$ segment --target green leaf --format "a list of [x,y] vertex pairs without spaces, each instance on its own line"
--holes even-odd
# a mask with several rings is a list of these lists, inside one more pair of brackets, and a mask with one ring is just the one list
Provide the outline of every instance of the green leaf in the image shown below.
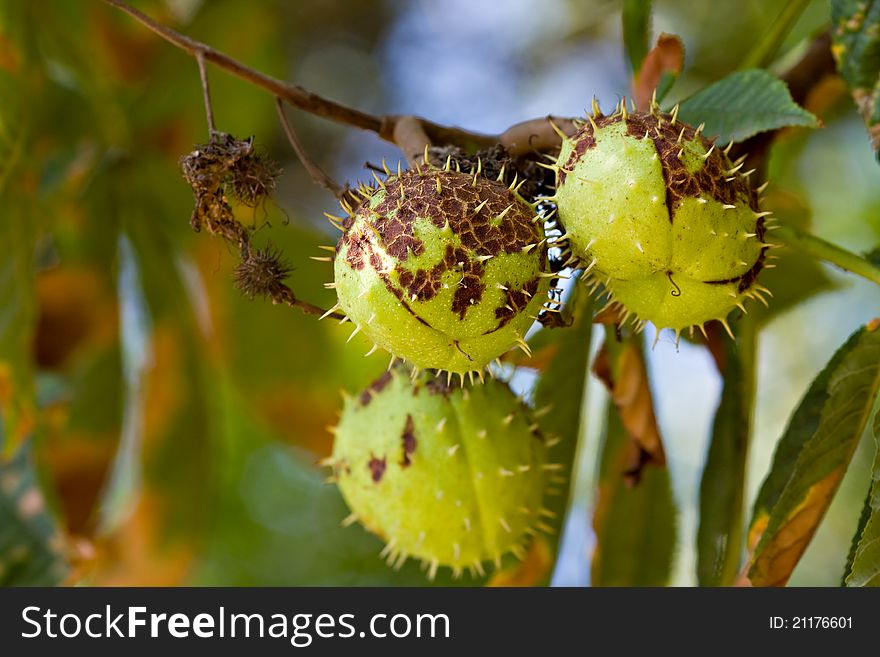
[[[861,540],[869,520],[872,516],[872,501],[874,497],[876,482],[872,476],[862,508],[857,525],[857,529],[852,538],[842,579],[841,586],[846,586],[848,578],[852,575],[852,569],[856,554],[859,552]],[[878,465],[875,459],[874,471],[876,474]]]
[[846,570],[845,585],[850,586],[865,586],[880,587],[880,409],[875,408],[874,414],[873,431],[876,447],[871,486],[853,543],[849,562]]
[[[578,303],[577,314],[579,319],[572,328],[551,330],[557,334],[557,354],[537,383],[534,395],[535,409],[551,407],[551,412],[540,418],[542,432],[548,437],[559,438],[559,443],[550,451],[553,461],[563,465],[563,470],[559,473],[566,483],[554,488],[560,489],[558,494],[545,498],[545,507],[554,515],[547,518],[547,523],[553,530],[552,534],[539,540],[547,541],[555,563],[561,533],[569,500],[577,448],[581,432],[581,414],[587,382],[592,325],[592,298],[587,298]],[[546,578],[548,582],[553,569],[550,568]]]
[[739,570],[742,552],[744,495],[744,486],[751,427],[751,417],[754,398],[754,326],[743,326],[740,332],[744,343],[738,346],[732,341],[726,342],[726,361],[721,399],[715,415],[712,438],[700,485],[700,520],[697,538],[697,569],[698,581],[701,586],[726,586],[733,582]]
[[814,115],[802,108],[793,101],[787,87],[783,82],[766,71],[757,68],[733,73],[680,102],[679,116],[685,121],[694,125],[705,123],[705,135],[718,135],[722,141],[742,141],[758,133],[790,126],[819,127],[819,121]]
[[784,585],[810,541],[829,506],[869,419],[880,385],[880,331],[861,328],[843,345],[815,380],[793,415],[778,445],[771,469],[758,495],[750,530],[750,543],[756,546],[752,556],[749,578],[754,585]]
[[763,529],[771,511],[778,501],[787,483],[794,473],[798,457],[807,443],[816,433],[819,426],[821,412],[829,397],[828,387],[833,374],[843,361],[856,338],[852,335],[850,339],[842,348],[837,351],[823,370],[815,379],[791,417],[785,432],[777,444],[769,472],[760,489],[754,505],[750,532],[757,527]]
[[48,586],[58,584],[66,575],[68,568],[60,552],[63,542],[53,520],[47,511],[45,501],[39,489],[28,444],[26,444],[7,462],[0,461],[0,586]]
[[832,49],[840,75],[846,82],[868,129],[873,149],[880,154],[880,0],[832,0],[832,20],[834,27],[832,34],[833,45]]
[[630,463],[632,442],[621,423],[616,409],[609,401],[605,439],[602,452],[599,482],[599,493],[593,521],[597,541],[592,560],[591,579],[592,586],[661,586],[667,584],[671,573],[676,541],[676,511],[668,469],[664,467],[648,466],[643,470],[640,482],[630,488],[623,473]]
[[880,441],[880,408],[875,413],[874,417],[874,421],[872,429],[875,439],[876,440]]
[[651,0],[624,0],[622,13],[623,37],[625,50],[631,69],[634,74],[639,71],[650,46],[650,34]]

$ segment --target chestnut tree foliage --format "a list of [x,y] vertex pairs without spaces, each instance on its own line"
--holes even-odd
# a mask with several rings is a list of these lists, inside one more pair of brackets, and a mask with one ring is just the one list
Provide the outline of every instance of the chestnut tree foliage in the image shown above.
[[[880,1],[766,2],[752,16],[722,16],[715,3],[564,3],[569,22],[558,41],[542,42],[529,55],[534,66],[573,43],[612,42],[628,71],[614,98],[602,99],[575,78],[586,111],[566,117],[551,105],[492,135],[403,113],[378,69],[393,66],[375,54],[404,9],[383,2],[0,2],[0,584],[549,585],[556,571],[588,571],[592,585],[784,586],[796,582],[880,586],[880,226],[876,198],[854,199],[840,188],[833,203],[810,205],[814,179],[837,175],[840,164],[812,145],[824,132],[859,122],[859,133],[848,131],[843,159],[880,150]],[[592,146],[601,130],[637,115],[659,138],[664,128],[670,133],[661,157],[683,158],[682,138],[697,144],[739,187],[743,207],[758,241],[747,267],[749,302],[700,329],[661,338],[645,321],[631,322],[629,301],[609,302],[608,291],[621,283],[572,248],[591,251],[566,223],[591,210],[556,212],[565,176],[591,181],[589,166],[568,164]],[[387,283],[390,300],[359,319],[354,334],[348,317],[359,301],[339,295],[331,281],[334,257],[367,249],[384,276],[369,214],[388,196],[386,214],[406,201],[386,181],[411,183],[410,200],[442,180],[502,199],[479,229],[504,231],[515,215],[524,235],[510,240],[511,262],[525,254],[535,279],[515,288],[492,278],[491,322],[519,318],[489,347],[475,339],[469,343],[430,328],[434,306]],[[428,559],[379,534],[403,516],[454,537],[456,497],[433,491],[435,479],[448,492],[471,475],[473,511],[504,510],[491,532],[520,532],[502,552],[432,542]],[[720,393],[703,454],[667,430],[662,376],[676,376],[678,350],[707,358]],[[398,329],[413,344],[430,332],[455,366],[435,380],[430,360],[423,373],[388,367],[387,355],[361,358],[403,305],[426,328]],[[402,411],[417,402],[407,386],[425,386],[432,433],[468,433],[484,416],[500,428],[463,441],[471,451],[501,435],[516,436],[496,453],[484,451],[478,473],[445,467],[437,459],[454,458],[458,442],[427,443],[426,426]],[[493,258],[459,246],[472,222],[437,221],[427,245],[414,239],[412,226],[393,227],[404,238],[398,259],[445,249],[452,266],[465,259],[475,282]],[[773,328],[790,315],[808,318],[784,338],[813,354],[812,333],[823,322],[850,322],[840,344],[820,345],[825,365],[780,374]],[[335,483],[357,457],[365,460],[357,484],[406,481],[407,467],[419,473],[421,488],[396,490],[406,503],[379,495],[376,515],[350,513]],[[488,375],[512,384],[529,409],[465,411],[469,388]],[[531,518],[512,520],[516,470],[493,458],[529,452],[529,440],[541,439],[540,455],[520,464]],[[366,409],[392,377],[403,433],[383,434],[386,416]],[[344,44],[369,54],[376,70],[351,74],[345,67]],[[795,572],[811,544],[833,546],[812,559],[834,579]],[[374,153],[360,170],[346,150],[352,135],[367,136]],[[784,412],[789,418],[779,435],[764,436],[761,411]],[[842,230],[829,237],[813,227],[811,213],[829,211]],[[461,319],[481,300],[453,290]],[[345,407],[345,450],[333,448],[333,432]],[[845,289],[858,284],[872,307],[854,307]],[[876,188],[880,167],[868,161],[858,174]],[[677,21],[691,42],[652,28]],[[772,382],[784,376],[798,389],[790,400]],[[401,457],[374,453],[371,446],[400,444]],[[699,34],[734,33],[729,49]],[[586,555],[575,539],[588,526],[594,533]],[[499,476],[507,489],[478,482],[486,471]],[[844,248],[835,237],[862,236],[860,248]],[[479,366],[470,366],[469,344],[481,344]],[[749,471],[768,444],[758,481]],[[356,421],[369,416],[364,451]],[[439,394],[460,424],[447,425]],[[473,562],[469,570],[456,564],[463,548]],[[337,250],[339,231],[359,231]],[[424,536],[406,527],[416,552]]]

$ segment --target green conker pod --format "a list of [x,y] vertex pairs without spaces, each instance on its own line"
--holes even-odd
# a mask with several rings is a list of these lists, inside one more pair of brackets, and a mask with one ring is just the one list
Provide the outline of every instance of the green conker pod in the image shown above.
[[461,387],[424,373],[414,379],[400,368],[391,369],[357,397],[347,399],[338,425],[331,459],[335,479],[355,519],[386,542],[384,556],[399,566],[408,557],[421,558],[432,578],[439,566],[450,566],[456,575],[466,569],[483,574],[483,561],[499,561],[508,551],[522,558],[529,536],[542,526],[542,498],[548,473],[558,466],[547,463],[547,443],[527,406],[517,399],[507,385],[491,378],[483,386]]
[[759,210],[757,193],[751,187],[741,161],[731,162],[726,153],[692,127],[653,107],[650,112],[627,112],[622,103],[614,115],[595,114],[571,137],[564,140],[556,165],[557,189],[554,199],[572,253],[596,281],[601,281],[612,300],[622,305],[638,322],[651,321],[659,329],[669,327],[678,334],[682,329],[700,327],[709,320],[719,320],[727,327],[726,316],[746,298],[758,297],[767,290],[756,283],[768,245],[764,239],[766,213]]
[[524,345],[524,337],[547,298],[548,280],[543,224],[533,208],[510,187],[479,175],[425,166],[389,176],[375,188],[362,189],[364,200],[345,218],[334,258],[335,284],[339,308],[374,344],[418,367],[458,373],[480,372],[492,361],[517,344]]

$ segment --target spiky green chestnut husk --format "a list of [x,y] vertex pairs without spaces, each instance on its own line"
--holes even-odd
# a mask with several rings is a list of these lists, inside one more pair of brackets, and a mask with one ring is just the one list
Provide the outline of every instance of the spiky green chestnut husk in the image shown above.
[[444,379],[423,374],[412,381],[409,374],[396,367],[377,380],[357,398],[347,398],[336,432],[331,464],[341,491],[355,519],[386,542],[385,554],[390,564],[400,565],[408,557],[422,559],[432,578],[439,565],[451,567],[455,575],[465,569],[482,574],[484,561],[499,561],[507,551],[522,557],[525,544],[539,522],[545,480],[548,469],[546,443],[527,407],[514,396],[507,385],[493,379],[478,387],[449,386]]
[[685,328],[700,327],[713,318],[726,324],[726,316],[745,299],[767,291],[755,282],[764,262],[764,215],[740,162],[732,163],[726,154],[692,127],[655,108],[650,112],[627,112],[622,107],[612,116],[593,115],[573,137],[564,140],[557,162],[557,188],[555,199],[571,252],[592,276],[605,285],[608,295],[638,321],[650,321],[659,329],[670,327],[678,333]]
[[387,177],[376,189],[361,190],[366,197],[341,224],[344,232],[338,243],[334,260],[338,306],[376,345],[418,367],[460,373],[479,371],[516,344],[523,344],[523,337],[546,299],[548,283],[543,277],[547,264],[542,223],[533,208],[507,186],[477,174],[470,175],[451,170],[423,167]]

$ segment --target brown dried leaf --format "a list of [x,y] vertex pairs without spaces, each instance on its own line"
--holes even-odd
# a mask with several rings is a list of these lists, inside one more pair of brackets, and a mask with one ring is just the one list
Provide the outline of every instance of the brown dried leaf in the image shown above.
[[656,44],[647,55],[638,73],[634,79],[634,96],[637,107],[641,110],[647,110],[650,106],[654,91],[659,84],[664,73],[670,73],[677,74],[681,72],[684,62],[684,45],[678,36],[662,33],[658,37]]
[[512,349],[500,357],[501,362],[518,367],[527,367],[535,370],[540,373],[545,372],[559,351],[559,346],[557,342],[550,342],[545,344],[529,344],[532,349],[532,354],[527,354],[519,349]]
[[549,571],[553,564],[553,557],[545,539],[538,535],[532,542],[522,562],[495,573],[488,582],[486,586],[495,587],[529,587],[536,586],[549,577]]
[[626,314],[626,310],[621,304],[613,303],[606,306],[594,315],[592,322],[595,324],[606,324],[619,326],[623,324]]
[[593,365],[593,371],[605,384],[618,411],[622,423],[633,443],[632,456],[625,474],[632,484],[637,484],[643,468],[648,464],[662,466],[666,463],[663,445],[653,408],[653,403],[643,356],[637,343],[628,341],[612,349],[614,355],[610,356],[607,340],[598,353]]
[[704,341],[715,363],[717,370],[721,373],[725,372],[727,357],[726,348],[729,337],[718,321],[712,321],[705,324],[705,329],[707,338]]
[[669,583],[677,538],[676,519],[678,514],[671,486],[669,471],[665,468],[652,468],[645,471],[638,486],[634,488],[620,473],[630,461],[634,444],[623,426],[616,408],[610,402],[605,404],[606,429],[598,465],[598,488],[592,523],[596,539],[591,564],[591,585],[600,587],[615,586],[663,586]]

